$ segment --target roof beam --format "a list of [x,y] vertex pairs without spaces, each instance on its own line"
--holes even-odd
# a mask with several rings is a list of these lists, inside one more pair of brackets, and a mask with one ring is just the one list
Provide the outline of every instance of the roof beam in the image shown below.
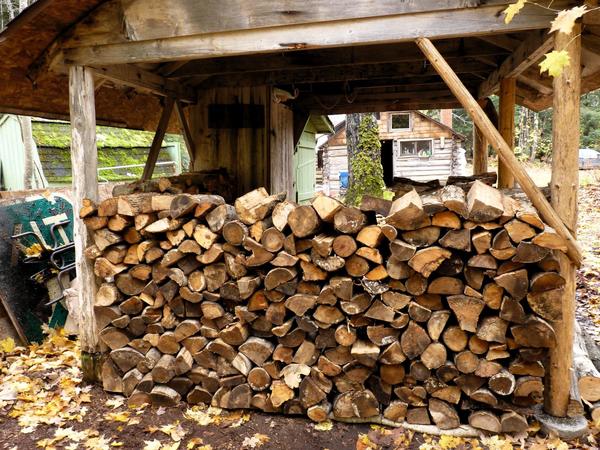
[[500,82],[503,78],[513,77],[517,76],[541,58],[544,54],[552,49],[554,40],[552,36],[547,34],[545,30],[540,30],[533,33],[519,45],[509,57],[481,84],[478,94],[478,98],[484,98],[496,92],[499,88]]
[[372,101],[366,101],[356,100],[350,104],[345,101],[326,103],[319,98],[313,98],[298,102],[298,100],[292,104],[292,109],[304,111],[313,114],[341,114],[369,112],[396,111],[418,110],[429,109],[448,109],[461,108],[460,104],[453,96],[440,98],[433,102],[415,100],[395,101],[384,100]]
[[196,95],[194,90],[186,87],[180,83],[166,78],[154,73],[129,65],[121,65],[106,67],[90,66],[89,69],[93,72],[96,77],[102,78],[124,86],[132,87],[138,90],[148,92],[165,97],[171,97],[189,103],[196,103]]
[[[308,68],[395,62],[405,62],[424,61],[423,55],[411,41],[410,43],[377,45],[302,51],[263,55],[238,56],[231,58],[215,58],[190,61],[178,69],[168,74],[169,78],[180,78],[207,74],[212,75],[216,74],[257,72],[275,70],[295,70]],[[483,57],[506,56],[508,52],[491,45],[486,45],[474,40],[445,40],[438,43],[440,50],[448,60],[452,60],[457,58],[472,57]]]
[[[340,82],[361,80],[394,79],[413,75],[422,76],[437,75],[431,66],[426,66],[421,62],[398,64],[394,63],[342,66],[328,68],[306,69],[291,71],[278,71],[234,74],[215,76],[197,85],[198,88],[231,86],[247,86],[268,84],[292,84],[296,85],[333,82]],[[490,70],[488,65],[475,61],[467,62],[457,61],[453,65],[458,73],[469,74],[480,72],[487,76]],[[190,83],[194,82],[192,77]]]
[[152,40],[87,46],[63,50],[66,64],[102,65],[198,59],[249,54],[269,53],[303,49],[351,46],[365,44],[378,44],[408,41],[426,35],[434,39],[472,36],[547,28],[555,15],[553,11],[527,3],[524,8],[509,24],[505,24],[500,12],[504,5],[481,5],[476,8],[468,8],[449,11],[439,11],[379,17],[366,17],[328,22],[322,22],[223,32],[219,32]]
[[514,51],[519,45],[522,42],[507,35],[492,35],[488,36],[477,36],[478,39],[495,46],[501,48],[510,52]]

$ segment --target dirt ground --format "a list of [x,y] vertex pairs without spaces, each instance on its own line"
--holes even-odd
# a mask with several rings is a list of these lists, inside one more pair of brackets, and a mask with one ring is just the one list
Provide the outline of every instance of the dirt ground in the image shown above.
[[[246,411],[224,411],[214,408],[181,406],[172,409],[156,408],[128,409],[122,396],[107,394],[98,387],[93,387],[80,382],[78,345],[59,333],[53,333],[44,344],[26,349],[14,349],[0,340],[0,449],[33,449],[133,449],[156,450],[195,449],[209,450],[232,449],[358,449],[480,449],[503,450],[527,448],[532,450],[582,448],[599,448],[596,441],[600,436],[600,424],[590,424],[590,434],[577,441],[568,443],[538,434],[539,426],[532,422],[528,436],[481,436],[476,439],[425,436],[402,428],[392,429],[374,425],[333,423],[317,425],[302,417],[278,416]],[[578,274],[578,317],[587,329],[596,329],[595,336],[600,344],[600,248],[600,172],[587,172],[583,174],[579,210],[579,238],[585,250],[585,262]],[[532,173],[543,185],[549,174],[543,168]]]

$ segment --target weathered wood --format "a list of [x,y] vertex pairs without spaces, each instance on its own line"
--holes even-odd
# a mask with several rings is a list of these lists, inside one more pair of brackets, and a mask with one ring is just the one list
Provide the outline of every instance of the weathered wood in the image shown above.
[[170,97],[166,97],[163,109],[149,153],[148,157],[141,179],[144,181],[150,180],[155,167],[162,144],[170,119],[174,104],[174,100]]
[[[69,69],[69,100],[72,136],[71,147],[71,156],[73,171],[73,209],[78,212],[85,206],[84,199],[90,199],[93,203],[98,202],[96,132],[96,122],[93,74],[86,68],[72,65]],[[97,381],[100,370],[100,361],[98,353],[98,331],[94,314],[94,304],[95,282],[92,262],[84,258],[84,251],[90,244],[90,237],[83,221],[79,219],[74,221],[74,235],[76,270],[80,287],[78,291],[78,313],[79,336],[82,353],[82,370],[84,380],[91,382]]]
[[[514,144],[514,121],[516,98],[516,78],[515,77],[503,78],[500,82],[500,91],[499,96],[500,100],[499,109],[499,121],[498,128],[503,139],[512,151]],[[498,165],[498,182],[497,184],[499,189],[512,189],[514,186],[514,177],[509,166],[505,164],[501,158]]]
[[[552,206],[570,231],[575,235],[577,224],[579,131],[580,116],[581,52],[581,24],[576,24],[570,33],[554,33],[554,49],[564,50],[569,54],[570,66],[553,80],[554,95],[553,102],[553,170],[551,182]],[[545,378],[544,403],[545,411],[555,416],[562,417],[566,416],[569,404],[571,383],[570,370],[572,364],[575,314],[576,268],[562,254],[558,254],[561,276],[566,280],[561,301],[561,320],[552,323],[556,337],[556,345],[551,347],[549,354],[549,369]],[[563,232],[542,215],[546,222],[564,238]],[[572,259],[572,251],[567,240],[568,254]],[[578,267],[579,261],[572,261]]]

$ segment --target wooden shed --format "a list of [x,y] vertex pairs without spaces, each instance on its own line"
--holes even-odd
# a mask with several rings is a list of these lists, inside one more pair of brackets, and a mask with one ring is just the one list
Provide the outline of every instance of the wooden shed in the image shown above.
[[[384,180],[387,186],[392,185],[394,177],[404,177],[419,181],[444,180],[453,175],[457,175],[459,152],[465,137],[452,129],[452,110],[442,110],[442,121],[438,121],[419,111],[389,111],[376,114],[381,145],[381,160],[384,172]],[[322,155],[323,191],[337,197],[340,191],[340,173],[348,172],[348,164],[345,120],[336,126],[335,131],[319,149]]]
[[[567,240],[570,259],[561,260],[561,271],[567,282],[562,299],[563,321],[556,326],[558,343],[552,351],[547,379],[546,411],[564,417],[568,407],[573,333],[575,266],[581,262],[581,252],[573,236],[576,230],[577,162],[580,94],[600,86],[600,14],[594,9],[569,33],[547,33],[558,10],[583,3],[569,0],[530,2],[507,24],[502,13],[511,0],[485,0],[355,1],[351,8],[340,8],[338,3],[321,0],[307,1],[228,0],[200,2],[193,0],[39,0],[16,18],[0,36],[0,111],[71,120],[75,210],[84,197],[97,199],[96,123],[157,131],[143,176],[151,176],[165,131],[182,129],[195,169],[224,167],[233,177],[237,194],[259,186],[293,194],[293,150],[310,114],[454,108],[465,107],[480,132],[475,151],[476,171],[486,171],[485,140],[500,153],[499,188],[511,187],[516,179],[548,224]],[[538,110],[554,105],[552,206],[547,201],[512,154],[514,103]],[[93,317],[93,270],[82,254],[88,242],[85,226],[78,220],[75,231],[78,277],[83,287],[79,292],[82,358],[86,378],[94,378],[98,340]],[[540,74],[536,64],[552,48],[569,53],[571,63],[556,80]],[[476,102],[500,92],[500,133]]]

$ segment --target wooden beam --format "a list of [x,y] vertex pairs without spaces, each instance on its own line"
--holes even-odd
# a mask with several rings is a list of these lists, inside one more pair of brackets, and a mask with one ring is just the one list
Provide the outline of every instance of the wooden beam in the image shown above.
[[[505,78],[500,82],[499,109],[499,130],[502,137],[512,151],[514,147],[514,136],[515,138],[514,126],[516,95],[516,78]],[[499,189],[512,189],[514,186],[514,177],[511,168],[501,159],[498,160],[498,178],[497,185]]]
[[373,17],[364,17],[328,22],[322,22],[200,34],[152,40],[86,46],[64,50],[64,60],[71,64],[106,65],[149,62],[159,62],[287,51],[291,50],[400,42],[416,39],[426,30],[435,39],[484,35],[547,28],[555,15],[554,11],[527,4],[523,9],[509,24],[505,24],[498,5],[488,4],[477,7],[447,11],[433,11],[416,14]]
[[477,39],[496,46],[512,53],[521,43],[519,40],[506,35],[491,35],[487,36],[478,36]]
[[144,92],[148,92],[165,97],[173,97],[188,103],[193,103],[197,100],[194,90],[186,87],[180,82],[170,80],[162,76],[139,68],[131,65],[120,65],[122,66],[98,67],[88,67],[97,77],[109,80],[117,84],[131,87]]
[[[177,70],[169,74],[169,78],[182,78],[203,75],[208,75],[291,70],[309,69],[367,64],[374,64],[395,62],[400,63],[423,61],[423,55],[413,42],[389,44],[309,50],[271,54],[245,55],[225,59],[221,58],[212,58],[187,62]],[[508,52],[472,39],[463,40],[445,40],[439,42],[440,51],[450,62],[454,59],[464,59],[466,55],[470,57],[484,57],[507,56]]]
[[74,230],[73,230],[78,288],[78,313],[79,339],[81,348],[82,371],[84,380],[91,382],[99,380],[101,357],[99,350],[98,332],[94,312],[94,302],[96,290],[96,280],[91,261],[84,256],[84,250],[93,243],[84,222],[78,217],[84,197],[97,202],[98,196],[96,129],[94,78],[92,72],[83,66],[71,66],[69,70],[69,86],[70,118],[72,134],[71,147],[73,202]]
[[536,185],[517,159],[508,145],[482,109],[457,76],[436,49],[429,39],[420,38],[416,41],[428,59],[448,85],[450,89],[472,118],[474,123],[482,132],[491,145],[498,152],[499,156],[512,170],[517,181],[547,224],[554,228],[557,232],[566,242],[568,248],[567,253],[576,266],[581,266],[582,254],[580,246],[554,209],[549,204],[544,195]]
[[153,139],[144,170],[142,176],[142,180],[146,181],[151,179],[162,145],[163,140],[169,123],[174,104],[174,100],[170,97],[166,97],[163,109],[155,135]]
[[536,65],[530,67],[523,72],[519,75],[517,77],[518,82],[526,85],[538,91],[543,95],[552,95],[553,92],[552,81],[551,77],[546,76],[542,76],[539,72],[539,67]]
[[481,84],[478,94],[480,98],[486,97],[495,93],[499,88],[501,80],[507,78],[515,77],[533,64],[552,48],[552,38],[547,34],[546,30],[539,30],[531,35],[519,45],[509,57]]
[[[478,6],[483,2],[479,0],[431,0],[405,1],[385,0],[377,2],[370,0],[354,0],[351,8],[342,8],[338,3],[327,0],[287,0],[282,4],[275,3],[271,0],[221,0],[217,2],[199,2],[195,0],[127,0],[122,8],[125,33],[128,40],[144,40],[164,38],[166,36],[180,36],[219,31],[223,32],[248,29],[295,25],[356,19],[362,17],[372,17],[392,15],[412,15],[429,11],[447,11]],[[508,2],[500,0],[486,0],[486,3],[495,4],[498,11]]]
[[[565,50],[569,53],[570,62],[559,77],[554,78],[553,125],[553,145],[551,190],[552,206],[574,236],[577,228],[578,176],[578,159],[580,127],[581,44],[581,25],[577,23],[570,34],[555,33],[555,50]],[[561,276],[566,280],[561,301],[562,319],[553,323],[556,335],[556,346],[549,350],[549,366],[546,372],[544,393],[545,397],[544,408],[546,412],[554,416],[563,417],[567,415],[570,395],[575,313],[576,268],[564,255],[558,254],[559,258]]]
[[365,111],[376,112],[417,110],[426,109],[454,109],[463,107],[455,98],[446,97],[435,101],[425,102],[414,102],[410,103],[406,102],[384,101],[361,102],[357,101],[350,103],[339,101],[332,104],[326,104],[315,99],[309,101],[295,102],[291,105],[293,109],[315,114],[341,114],[360,113]]
[[485,138],[480,130],[474,124],[473,129],[473,174],[476,175],[488,172],[488,144]]
[[[480,174],[488,172],[488,143],[480,130],[474,124],[473,129],[473,174]],[[479,105],[483,108],[485,113],[495,127],[498,127],[498,115],[494,105],[490,98],[478,100]]]
[[[425,76],[435,75],[435,71],[430,67],[425,67],[423,61],[408,63],[388,63],[355,65],[308,69],[302,69],[291,71],[275,71],[248,73],[239,73],[215,76],[195,86],[199,89],[204,89],[210,87],[237,86],[248,86],[269,84],[273,85],[292,84],[296,85],[305,84],[366,80],[387,79],[393,79],[412,75]],[[490,71],[490,67],[486,64],[475,61],[456,61],[451,64],[459,74],[467,74],[482,73],[485,78]],[[193,78],[189,81],[193,83]]]
[[194,167],[194,161],[196,153],[196,148],[186,116],[184,111],[183,106],[179,100],[175,100],[175,107],[178,119],[181,127],[184,140],[188,153],[190,157],[190,167]]

